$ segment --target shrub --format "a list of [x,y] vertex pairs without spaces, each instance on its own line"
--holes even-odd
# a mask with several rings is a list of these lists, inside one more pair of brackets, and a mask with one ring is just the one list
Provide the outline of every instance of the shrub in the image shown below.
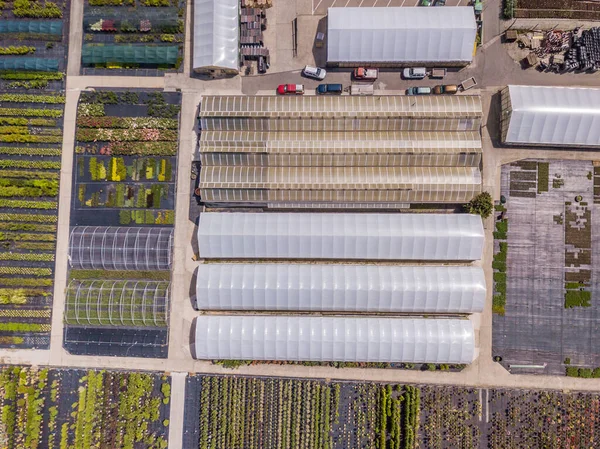
[[493,261],[492,264],[492,268],[497,270],[500,272],[506,272],[506,262],[498,261]]
[[567,290],[565,293],[565,301],[564,308],[581,307],[591,307],[591,292],[585,291],[575,290]]
[[578,368],[574,367],[566,367],[566,376],[571,377],[578,377]]
[[564,364],[566,365],[570,365],[571,361],[571,360],[568,356],[566,359],[565,357]]
[[586,368],[579,368],[578,371],[578,377],[585,378],[591,378],[592,376],[592,369]]
[[490,216],[493,211],[493,203],[491,195],[487,192],[482,192],[473,198],[465,207],[469,213],[474,214],[480,215],[484,219]]
[[0,55],[25,55],[29,53],[33,53],[37,50],[36,49],[35,47],[27,46],[11,46],[7,47],[0,47]]
[[600,378],[600,367],[598,367],[593,369],[592,376],[594,378]]
[[504,6],[503,13],[504,19],[510,19],[514,18],[516,7],[517,9],[517,0],[504,0]]
[[7,87],[17,89],[17,88],[28,89],[45,89],[48,85],[49,81],[45,80],[34,80],[32,81],[17,81],[7,84]]

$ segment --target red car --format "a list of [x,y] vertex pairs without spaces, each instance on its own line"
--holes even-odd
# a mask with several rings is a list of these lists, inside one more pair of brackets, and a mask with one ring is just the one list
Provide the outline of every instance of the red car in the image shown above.
[[298,84],[283,84],[278,86],[277,90],[278,94],[283,95],[291,94],[292,95],[300,95],[304,94],[304,85]]

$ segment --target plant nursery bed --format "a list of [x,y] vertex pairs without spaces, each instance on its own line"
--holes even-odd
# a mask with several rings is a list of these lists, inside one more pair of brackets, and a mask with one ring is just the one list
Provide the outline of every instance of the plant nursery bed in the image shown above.
[[111,76],[162,76],[166,73],[182,71],[183,52],[186,6],[185,0],[85,0],[84,4],[82,58],[82,75]]
[[15,348],[48,348],[50,331],[57,224],[57,210],[62,144],[64,95],[60,92],[52,93],[0,91],[0,333],[0,347]]
[[170,400],[170,377],[152,372],[99,371],[43,369],[16,366],[0,367],[0,405],[2,409],[0,420],[3,440],[2,447],[9,449],[34,448],[54,449],[75,448],[95,448],[167,449]]

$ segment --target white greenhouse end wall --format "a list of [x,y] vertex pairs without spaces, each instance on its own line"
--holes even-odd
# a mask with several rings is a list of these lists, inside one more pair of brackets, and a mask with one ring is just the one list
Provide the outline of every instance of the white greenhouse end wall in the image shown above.
[[389,313],[471,313],[482,312],[485,303],[486,287],[483,269],[479,267],[353,265],[291,264],[202,264],[198,267],[196,290],[196,304],[198,310],[291,311],[327,311]]
[[468,320],[442,319],[340,318],[265,316],[199,316],[194,321],[195,333],[194,357],[198,359],[315,361],[368,362],[390,362],[469,364],[474,360],[476,352],[473,324]]
[[473,7],[430,8],[420,7],[336,7],[328,9],[327,65],[345,65],[351,63],[373,63],[384,66],[388,63],[452,63],[467,64],[472,61],[477,30]]
[[483,224],[480,216],[465,214],[449,214],[315,213],[203,213],[199,216],[198,235],[199,257],[211,259],[318,259],[473,261],[481,258],[484,240]]
[[503,106],[503,120],[509,119],[507,132],[503,137],[505,142],[509,144],[592,147],[600,147],[600,89],[592,88],[558,87],[526,86],[509,85],[508,94],[507,104]]
[[239,71],[239,0],[194,0],[193,45],[193,70],[199,72],[214,69],[235,72]]

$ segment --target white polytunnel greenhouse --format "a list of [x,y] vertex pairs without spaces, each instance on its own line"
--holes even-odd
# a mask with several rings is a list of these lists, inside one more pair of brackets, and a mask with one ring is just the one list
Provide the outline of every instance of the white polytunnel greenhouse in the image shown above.
[[483,269],[479,267],[457,266],[414,266],[291,264],[201,264],[197,271],[196,302],[197,310],[306,311],[320,311],[412,313],[469,313],[482,312],[485,303],[486,287]]
[[365,64],[378,67],[393,67],[416,63],[434,63],[451,66],[465,66],[473,60],[477,28],[473,6],[447,8],[399,7],[336,7],[328,9],[327,26],[327,65],[338,67],[352,67]]
[[449,319],[344,318],[338,317],[238,316],[199,316],[194,320],[195,332],[194,357],[198,359],[309,361],[438,363],[470,364],[476,356],[475,341],[473,325],[469,320]]
[[501,95],[502,112],[501,119],[501,134],[503,142],[513,145],[536,145],[570,147],[600,147],[600,89],[594,88],[559,87],[525,86],[511,85],[502,90]]
[[484,239],[482,220],[479,216],[467,214],[394,214],[372,213],[220,213],[200,213],[197,237],[200,257],[210,259],[344,259],[367,260],[431,260],[452,261],[456,260],[471,261],[481,258]]
[[197,72],[214,72],[237,73],[239,69],[239,0],[194,0],[193,43],[193,70]]
[[68,260],[71,268],[78,269],[127,270],[170,270],[172,260],[173,228],[145,227],[113,227],[91,226],[79,226],[72,228],[70,235]]

